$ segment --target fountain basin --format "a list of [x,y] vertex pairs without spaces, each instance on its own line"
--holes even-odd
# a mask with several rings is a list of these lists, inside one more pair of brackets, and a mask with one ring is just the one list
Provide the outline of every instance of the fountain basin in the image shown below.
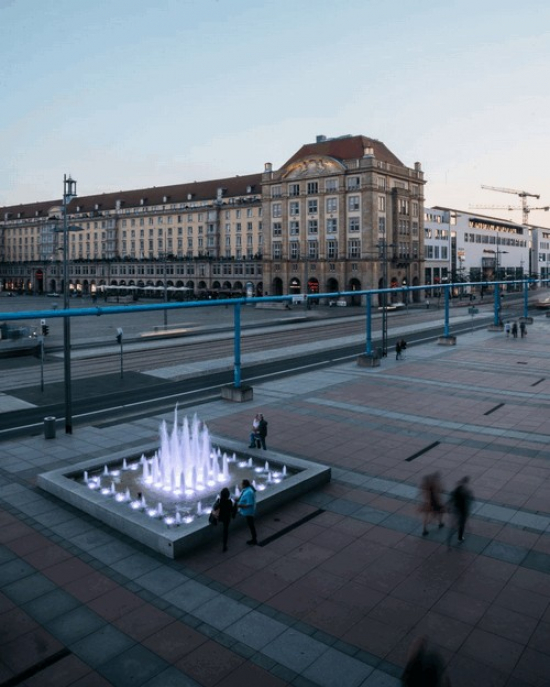
[[[208,515],[196,519],[190,523],[179,526],[167,526],[161,518],[147,517],[113,498],[108,498],[83,484],[77,479],[86,471],[97,471],[106,466],[110,469],[126,460],[136,460],[136,450],[127,450],[73,465],[69,468],[59,469],[40,474],[37,483],[39,487],[106,524],[125,535],[170,558],[176,558],[197,547],[220,536],[219,529],[208,524]],[[235,453],[244,459],[252,456],[260,460],[268,459],[272,463],[287,466],[292,473],[280,483],[271,485],[267,491],[257,491],[257,517],[261,518],[264,514],[330,481],[330,468],[285,454],[269,451],[267,456],[262,450],[243,450],[242,443],[223,438],[212,437],[212,442],[223,451]],[[152,452],[158,448],[158,442],[143,445],[139,451]],[[245,522],[244,518],[238,516],[232,521],[231,528],[241,527]],[[205,507],[210,504],[204,502]]]

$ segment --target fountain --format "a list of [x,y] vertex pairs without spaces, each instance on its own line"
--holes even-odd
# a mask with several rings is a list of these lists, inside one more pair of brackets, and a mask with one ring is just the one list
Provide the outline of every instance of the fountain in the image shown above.
[[[330,479],[330,470],[310,462],[270,452],[270,461],[259,461],[235,442],[223,439],[223,449],[211,436],[206,425],[195,414],[191,420],[186,416],[180,424],[176,406],[171,430],[164,419],[159,428],[160,444],[145,446],[140,456],[126,452],[66,469],[55,470],[38,476],[39,486],[147,545],[173,558],[212,537],[216,528],[209,527],[207,516],[216,497],[223,486],[227,486],[238,496],[238,486],[244,477],[256,486],[259,513],[282,504],[287,500]],[[240,517],[234,524],[240,524]]]

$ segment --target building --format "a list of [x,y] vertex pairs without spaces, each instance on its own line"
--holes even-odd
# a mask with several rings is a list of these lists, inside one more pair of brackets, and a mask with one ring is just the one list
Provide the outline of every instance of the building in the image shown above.
[[[264,173],[163,187],[117,192],[73,199],[68,206],[68,275],[70,291],[75,295],[105,293],[115,289],[158,295],[158,290],[183,297],[190,294],[200,297],[242,295],[322,293],[422,284],[423,274],[423,174],[419,163],[408,169],[383,143],[363,136],[346,136],[330,139],[320,135],[314,143],[303,145],[278,171],[266,163]],[[46,294],[62,291],[63,239],[61,200],[0,208],[0,273],[3,289]],[[401,301],[401,291],[394,296]]]
[[[531,267],[533,235],[532,227],[463,210],[436,206],[425,210],[424,227],[425,272],[424,279],[425,284],[502,281],[522,279],[533,273]],[[461,288],[457,287],[453,295],[460,295]],[[509,290],[518,289],[522,287],[510,285]]]
[[[251,292],[255,295],[263,292],[261,265],[262,238],[261,174],[75,198],[68,206],[69,238],[68,264],[70,289],[77,294],[95,293],[102,287],[134,286],[143,289],[181,289],[199,296]],[[2,209],[1,275],[4,289],[40,293],[62,291],[62,201],[57,201],[12,207]]]
[[391,286],[418,285],[422,283],[423,243],[422,227],[424,178],[419,162],[412,169],[407,167],[381,142],[362,136],[346,136],[330,139],[319,135],[315,143],[302,146],[281,168],[275,171],[270,163],[266,164],[262,180],[264,231],[264,282],[266,290],[273,294],[354,291]]

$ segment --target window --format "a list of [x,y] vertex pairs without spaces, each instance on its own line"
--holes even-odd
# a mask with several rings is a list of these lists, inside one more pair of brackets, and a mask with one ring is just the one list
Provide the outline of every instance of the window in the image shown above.
[[348,240],[348,258],[360,258],[360,240]]
[[281,203],[272,203],[272,217],[281,217],[282,215],[282,207]]
[[360,218],[358,217],[351,217],[353,218],[349,218],[349,227],[348,227],[350,232],[356,232],[360,231]]
[[308,220],[308,233],[311,234],[317,234],[318,232],[318,221],[316,220]]
[[399,202],[399,213],[404,215],[408,215],[409,213],[409,203],[407,199],[400,199]]
[[355,176],[353,177],[348,177],[347,182],[347,186],[348,190],[355,190],[360,188],[360,178]]
[[317,214],[318,210],[318,203],[317,199],[313,199],[315,200],[308,200],[308,214]]
[[300,212],[299,201],[291,201],[289,204],[289,212],[290,216],[295,216],[299,215]]
[[385,234],[386,228],[386,218],[384,217],[379,217],[378,220],[378,228],[379,234]]
[[318,182],[316,181],[312,181],[307,183],[307,192],[309,195],[318,193]]
[[311,259],[317,259],[318,257],[318,242],[316,241],[308,241],[308,258]]
[[247,208],[247,210],[246,214],[247,218],[249,218],[253,216],[253,212],[252,208]]
[[386,200],[385,196],[379,195],[378,198],[378,209],[381,213],[386,211]]
[[336,179],[327,179],[325,182],[325,190],[328,192],[334,192],[338,190],[338,180]]
[[281,242],[273,242],[272,247],[272,255],[273,259],[281,259],[282,255],[282,246]]
[[337,205],[338,199],[334,197],[331,197],[326,199],[326,212],[329,213],[336,213],[337,211]]
[[329,233],[337,233],[337,219],[335,218],[328,218],[326,221],[326,232]]
[[300,193],[300,185],[296,183],[292,183],[294,184],[289,184],[289,196],[298,196]]
[[282,194],[280,185],[276,185],[278,186],[273,186],[271,190],[271,194],[272,198],[277,198],[281,197]]
[[290,258],[296,260],[294,259],[298,259],[299,255],[299,243],[296,241],[291,241],[289,245],[290,251]]
[[348,199],[348,211],[358,211],[360,208],[360,200],[359,196],[349,196]]
[[272,226],[272,230],[273,236],[281,236],[282,234],[282,226],[281,222],[274,222]]
[[335,240],[328,240],[327,243],[327,258],[330,259],[335,259],[337,256],[337,241]]
[[289,231],[290,235],[299,235],[300,228],[299,225],[299,221],[293,220],[295,221],[290,221],[289,226]]

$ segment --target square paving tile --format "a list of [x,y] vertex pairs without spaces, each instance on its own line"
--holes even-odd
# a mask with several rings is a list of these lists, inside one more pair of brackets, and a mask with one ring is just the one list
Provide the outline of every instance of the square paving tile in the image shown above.
[[246,660],[217,643],[212,641],[208,641],[186,655],[186,656],[176,663],[175,667],[179,669],[187,675],[195,680],[202,687],[214,687],[214,685],[218,685],[221,679],[238,668]]
[[86,607],[80,606],[70,611],[58,614],[53,618],[45,623],[45,627],[56,637],[65,644],[71,644],[93,633],[106,626],[105,622],[96,614]]
[[134,645],[134,641],[129,637],[112,626],[106,625],[105,626],[77,641],[69,643],[71,650],[79,657],[95,669],[127,650]]
[[142,644],[161,657],[169,663],[175,663],[184,656],[209,641],[204,635],[182,623],[175,621],[174,622],[152,634],[143,640]]
[[152,678],[164,672],[169,666],[163,659],[156,655],[146,648],[140,645],[136,645],[118,655],[100,666],[99,671],[106,678],[114,685],[118,687],[141,687],[145,684]]

